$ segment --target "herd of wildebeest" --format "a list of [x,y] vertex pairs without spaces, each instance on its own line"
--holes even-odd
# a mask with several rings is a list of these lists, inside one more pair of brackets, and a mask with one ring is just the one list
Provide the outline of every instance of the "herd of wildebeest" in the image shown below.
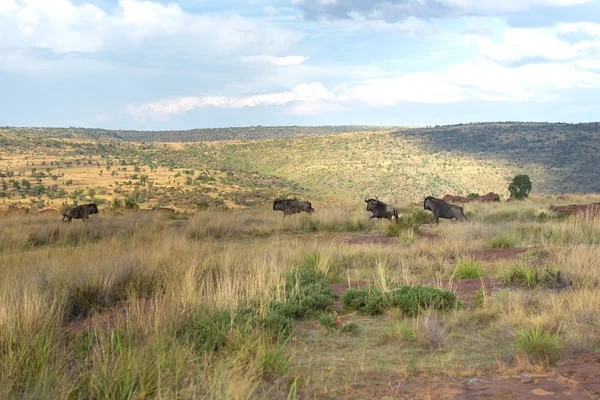
[[[436,198],[432,196],[427,196],[424,200],[423,206],[425,210],[431,211],[436,222],[438,224],[440,218],[462,221],[468,220],[461,206],[450,204],[450,201],[455,202],[468,202],[469,199],[458,196],[447,195],[442,199]],[[366,210],[372,213],[369,219],[373,218],[399,221],[398,208],[393,205],[387,204],[376,198],[364,198],[367,205]],[[310,201],[299,201],[291,199],[276,199],[273,204],[273,211],[283,211],[284,220],[286,216],[305,212],[312,215],[315,211]],[[96,203],[90,203],[66,209],[63,214],[62,222],[71,222],[72,219],[80,219],[84,221],[88,220],[90,215],[99,213]],[[475,201],[499,201],[499,195],[490,193],[474,200]],[[29,208],[17,207],[10,205],[9,211],[28,213]],[[176,212],[171,208],[162,207],[154,210],[161,211]]]
[[[454,218],[459,221],[469,220],[464,213],[463,207],[450,204],[443,200],[428,195],[424,200],[424,209],[432,212],[436,222],[439,223],[439,218],[450,219]],[[367,206],[366,210],[372,213],[369,219],[375,218],[380,219],[387,219],[391,222],[394,218],[397,224],[399,220],[398,208],[393,205],[387,204],[381,201],[377,198],[365,199]],[[283,211],[284,216],[305,212],[311,214],[315,212],[310,201],[281,200],[277,199],[273,205],[273,210],[278,211]]]

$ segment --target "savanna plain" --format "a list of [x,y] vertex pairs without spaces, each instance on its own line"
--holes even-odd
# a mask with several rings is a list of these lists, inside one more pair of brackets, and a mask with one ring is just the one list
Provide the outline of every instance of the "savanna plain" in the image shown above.
[[[511,152],[460,148],[436,149],[436,140],[457,129],[478,130],[478,126],[453,127],[434,135],[383,131],[341,132],[276,139],[195,141],[124,141],[119,137],[90,137],[89,133],[0,129],[1,216],[0,226],[0,398],[71,399],[207,398],[214,399],[267,398],[417,398],[598,398],[600,394],[600,246],[600,228],[593,212],[572,215],[551,210],[551,205],[598,203],[600,195],[560,193],[572,187],[579,170],[575,162],[559,168],[541,154],[516,162],[524,145],[539,146],[548,126],[532,135],[530,126],[499,132]],[[422,196],[477,192],[500,192],[502,202],[463,204],[469,222],[443,221],[437,226],[423,209]],[[368,219],[363,197],[378,195],[399,207],[399,223]],[[316,212],[285,217],[272,210],[272,199],[282,196],[310,199]],[[508,182],[515,172],[530,173],[535,188],[527,200],[506,202]],[[62,208],[90,201],[97,202],[100,212],[87,222],[60,223]],[[548,134],[567,140],[557,126]],[[576,163],[594,155],[583,150]],[[273,159],[265,150],[279,149]],[[594,186],[589,176],[579,182]],[[162,207],[176,209],[147,212]]]

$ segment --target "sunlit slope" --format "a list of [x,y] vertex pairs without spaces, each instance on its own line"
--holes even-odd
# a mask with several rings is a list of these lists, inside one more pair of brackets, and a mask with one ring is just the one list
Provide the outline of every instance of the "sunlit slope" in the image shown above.
[[352,133],[317,137],[305,137],[290,139],[232,143],[213,143],[208,145],[217,156],[214,161],[222,168],[230,170],[251,171],[261,174],[280,177],[297,183],[313,194],[328,197],[351,197],[373,195],[394,199],[406,199],[417,200],[428,194],[484,192],[493,191],[506,194],[508,180],[517,172],[528,172],[537,188],[544,187],[547,178],[545,169],[533,164],[515,168],[503,160],[491,160],[454,152],[430,152],[415,141],[385,133]]

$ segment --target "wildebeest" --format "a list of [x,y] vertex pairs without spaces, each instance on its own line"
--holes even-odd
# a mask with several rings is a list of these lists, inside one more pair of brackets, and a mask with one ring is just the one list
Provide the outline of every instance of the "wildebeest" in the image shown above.
[[392,205],[388,205],[376,199],[364,199],[367,204],[367,211],[372,212],[372,216],[368,219],[377,218],[379,219],[386,218],[391,222],[393,216],[398,223],[398,212],[396,207]]
[[459,221],[468,220],[468,219],[464,213],[463,207],[446,203],[445,201],[431,196],[427,196],[424,201],[424,209],[432,211],[434,215],[437,225],[439,222],[439,218],[450,219],[454,218]]
[[284,215],[284,220],[286,216],[303,212],[310,214],[314,213],[315,211],[312,207],[311,202],[307,201],[286,200],[282,199],[276,199],[273,204],[273,211],[283,211]]
[[65,218],[69,223],[73,219],[81,219],[85,222],[89,217],[90,214],[97,214],[98,210],[96,204],[91,203],[89,204],[81,205],[67,210],[63,213],[63,217],[62,221],[65,222]]

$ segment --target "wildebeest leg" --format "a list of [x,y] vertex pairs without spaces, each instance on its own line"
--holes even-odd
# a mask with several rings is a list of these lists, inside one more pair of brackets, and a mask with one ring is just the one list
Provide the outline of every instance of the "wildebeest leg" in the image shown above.
[[439,215],[437,216],[435,216],[436,224],[439,224]]
[[376,217],[374,216],[376,215],[373,215],[369,217],[369,220]]

